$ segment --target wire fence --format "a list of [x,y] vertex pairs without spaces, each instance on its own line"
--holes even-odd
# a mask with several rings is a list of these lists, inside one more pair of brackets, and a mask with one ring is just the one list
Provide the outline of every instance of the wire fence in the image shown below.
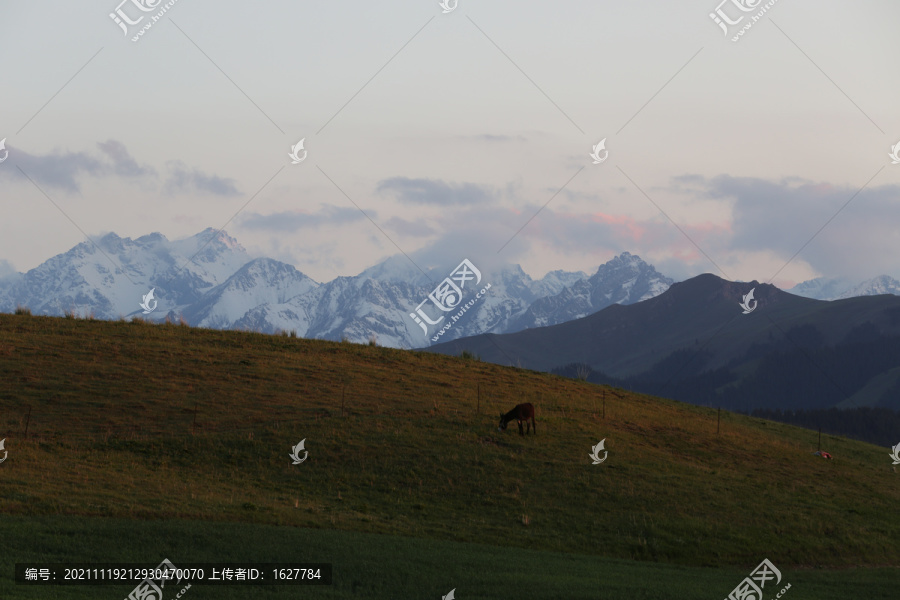
[[[571,419],[595,418],[603,420],[613,416],[613,404],[620,408],[628,396],[620,390],[603,389],[601,393],[580,400],[569,394],[537,394],[532,398],[512,398],[484,392],[487,387],[477,383],[468,393],[455,398],[452,392],[416,402],[408,398],[391,405],[373,386],[342,386],[328,396],[327,403],[321,394],[313,402],[296,401],[296,406],[286,406],[283,400],[254,403],[239,407],[221,407],[209,402],[197,403],[192,407],[159,404],[153,406],[132,402],[120,405],[110,402],[102,408],[68,406],[5,406],[0,401],[0,431],[5,439],[37,443],[77,443],[115,440],[138,441],[156,438],[182,438],[242,434],[264,431],[276,432],[334,420],[398,420],[421,419],[437,416],[473,423],[480,422],[495,427],[499,416],[521,402],[532,402],[536,407],[536,417]],[[232,416],[223,414],[222,410],[242,413]]]

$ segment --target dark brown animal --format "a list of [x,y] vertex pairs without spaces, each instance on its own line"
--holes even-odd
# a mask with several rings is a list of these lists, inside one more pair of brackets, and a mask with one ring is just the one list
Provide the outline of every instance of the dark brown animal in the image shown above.
[[[534,406],[530,403],[524,403],[518,405],[506,414],[501,413],[498,431],[505,431],[509,422],[515,419],[517,421],[520,435],[524,435],[523,425],[524,420],[530,433],[532,426],[536,435],[536,426],[534,416]],[[529,418],[531,422],[528,423]]]

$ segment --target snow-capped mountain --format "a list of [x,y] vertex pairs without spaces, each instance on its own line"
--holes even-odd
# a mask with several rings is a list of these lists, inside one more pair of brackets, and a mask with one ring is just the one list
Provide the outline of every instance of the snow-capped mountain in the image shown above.
[[624,252],[598,268],[597,272],[589,278],[579,280],[555,294],[536,299],[524,313],[516,317],[507,329],[506,333],[532,328],[558,324],[586,316],[613,304],[631,304],[654,297],[664,292],[673,284],[673,280],[664,276],[637,256]]
[[[340,277],[321,286],[309,294],[295,297],[283,303],[262,305],[250,311],[235,323],[236,328],[247,328],[269,333],[281,330],[293,330],[305,337],[337,340],[345,337],[352,341],[366,341],[374,335],[380,345],[395,347],[423,347],[429,345],[436,328],[431,327],[424,331],[410,316],[448,274],[446,269],[432,269],[425,275],[404,257],[392,257],[352,277]],[[478,289],[490,283],[490,291],[482,298],[442,337],[443,341],[480,333],[503,332],[511,316],[521,313],[537,298],[533,290],[558,290],[561,281],[577,280],[577,275],[558,271],[547,281],[534,281],[517,265],[507,265],[491,274],[483,273]],[[463,301],[472,299],[473,282],[464,290]],[[441,325],[450,320],[456,309],[443,316]],[[443,315],[430,307],[431,317],[436,320]],[[306,329],[301,324],[303,314],[310,315]]]
[[839,295],[853,286],[853,282],[845,278],[835,278],[820,277],[802,282],[789,289],[785,290],[789,293],[803,297],[821,300],[829,300],[834,299]]
[[532,293],[539,298],[557,295],[566,288],[573,285],[578,281],[589,278],[587,274],[581,271],[575,272],[568,272],[560,270],[556,270],[547,273],[542,279],[534,282],[531,288]]
[[849,289],[834,298],[841,299],[852,297],[877,295],[886,294],[900,295],[900,281],[886,275],[882,275],[863,282]]
[[[626,252],[600,267],[591,278],[582,272],[553,271],[535,281],[517,265],[503,265],[463,285],[462,297],[446,301],[454,309],[443,312],[428,298],[451,272],[453,265],[421,270],[405,256],[393,256],[352,277],[342,277],[320,284],[288,264],[267,258],[252,259],[234,238],[211,228],[184,240],[170,241],[157,232],[134,240],[109,233],[94,244],[87,241],[23,274],[18,273],[0,279],[0,312],[11,312],[20,305],[29,307],[34,314],[63,315],[66,311],[103,319],[137,316],[154,321],[183,318],[189,325],[223,329],[247,329],[268,333],[293,330],[302,337],[367,342],[373,335],[381,346],[413,348],[429,346],[440,328],[451,325],[440,337],[441,342],[483,333],[505,333],[539,325],[553,324],[592,313],[612,303],[630,304],[659,294],[673,283],[639,258]],[[145,315],[140,303],[152,288],[151,312]],[[414,319],[420,309],[434,324]],[[475,301],[475,294],[482,289],[488,291]]]
[[[186,321],[194,326],[224,329],[232,328],[236,322],[254,308],[264,305],[283,303],[296,296],[303,295],[317,288],[319,284],[297,270],[293,266],[267,258],[260,258],[248,262],[224,282],[206,292],[200,300],[187,306],[182,313]],[[177,320],[176,314],[171,314],[172,320]]]
[[192,237],[173,243],[157,232],[134,240],[109,233],[95,243],[82,242],[67,252],[53,257],[29,272],[0,280],[0,312],[12,312],[19,304],[28,307],[35,314],[61,315],[68,311],[80,316],[91,314],[100,319],[112,319],[141,313],[140,299],[152,289],[160,313],[198,302],[210,289],[222,283],[250,260],[244,248],[227,234],[210,228]]
[[900,281],[886,275],[882,275],[857,284],[845,278],[829,278],[821,277],[803,282],[785,291],[795,295],[822,300],[834,300],[854,297],[885,294],[900,295]]

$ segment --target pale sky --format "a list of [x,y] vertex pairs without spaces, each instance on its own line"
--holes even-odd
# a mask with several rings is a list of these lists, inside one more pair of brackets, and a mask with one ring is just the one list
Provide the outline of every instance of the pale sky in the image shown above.
[[[900,2],[892,1],[779,0],[735,43],[730,37],[765,5],[744,13],[729,0],[720,9],[732,19],[745,18],[726,36],[710,17],[719,0],[621,2],[561,1],[552,3],[462,0],[446,15],[436,0],[370,2],[179,0],[135,43],[130,39],[165,3],[146,13],[129,0],[120,6],[125,15],[146,17],[126,35],[110,17],[121,0],[22,2],[0,0],[0,139],[5,138],[8,157],[0,166],[0,270],[25,271],[85,240],[111,232],[134,238],[157,231],[172,240],[222,226],[252,253],[286,261],[320,282],[354,274],[402,250],[422,268],[468,259],[487,269],[498,263],[518,263],[535,279],[554,269],[590,271],[624,250],[640,256],[677,281],[707,271],[732,279],[770,281],[785,287],[816,276],[900,276],[900,168],[888,155],[900,139]],[[592,165],[591,148],[605,137],[608,160]],[[303,137],[308,156],[292,165],[288,152]]]

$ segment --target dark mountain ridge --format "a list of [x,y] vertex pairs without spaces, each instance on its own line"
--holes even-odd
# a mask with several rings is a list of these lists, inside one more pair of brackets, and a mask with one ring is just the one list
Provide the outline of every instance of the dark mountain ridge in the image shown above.
[[[859,297],[827,302],[792,295],[767,284],[726,281],[714,275],[706,274],[673,285],[660,296],[632,305],[612,305],[592,315],[566,323],[504,335],[475,336],[433,346],[429,351],[455,355],[465,350],[491,362],[562,374],[699,404],[742,410],[765,409],[818,409],[859,406],[900,408],[900,297],[889,295]],[[741,306],[745,295],[754,290],[748,315]]]

